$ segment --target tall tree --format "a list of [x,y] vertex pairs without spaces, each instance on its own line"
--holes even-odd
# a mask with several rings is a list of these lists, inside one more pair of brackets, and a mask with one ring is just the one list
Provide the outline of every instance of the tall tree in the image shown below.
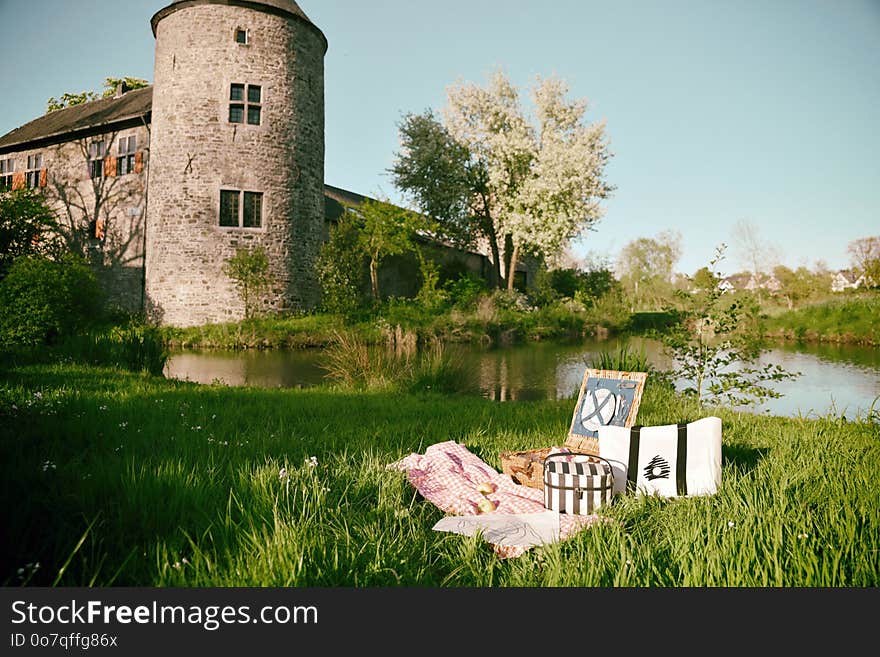
[[745,268],[755,277],[756,283],[760,283],[763,275],[772,270],[775,265],[779,263],[780,257],[778,249],[769,243],[761,236],[759,226],[752,222],[744,219],[738,221],[733,227],[733,242],[737,257],[741,265]]
[[42,196],[33,190],[25,189],[0,193],[0,280],[16,258],[28,255],[40,255],[56,259],[64,251],[57,237],[58,226],[54,215]]
[[85,91],[77,93],[66,92],[58,98],[50,97],[47,102],[47,113],[61,109],[113,96],[120,84],[124,85],[127,90],[132,90],[149,86],[149,82],[143,79],[127,76],[122,78],[110,77],[105,78],[104,83],[104,89],[101,95],[93,91]]
[[847,250],[850,255],[852,263],[855,269],[865,277],[865,285],[871,287],[876,286],[880,286],[880,236],[872,236],[858,239],[850,242]]
[[360,245],[369,260],[369,266],[372,296],[375,301],[381,301],[378,274],[379,266],[386,257],[400,254],[411,249],[417,217],[414,213],[384,201],[367,199],[357,208],[350,208],[348,212],[354,212],[359,218]]
[[525,114],[517,90],[501,72],[493,74],[486,89],[469,83],[450,87],[442,121],[430,113],[406,116],[400,126],[402,147],[391,170],[395,185],[409,195],[421,212],[434,218],[445,235],[465,244],[484,238],[491,253],[497,285],[512,288],[517,262],[524,253],[550,258],[562,252],[572,239],[594,224],[602,215],[601,200],[609,196],[613,188],[604,181],[605,165],[610,157],[604,123],[585,124],[586,100],[566,101],[567,87],[561,80],[539,78],[533,90],[534,118]]
[[681,255],[681,234],[665,230],[655,238],[639,238],[630,242],[622,249],[617,262],[617,273],[624,289],[631,301],[631,309],[648,308],[656,309],[672,296],[672,278],[675,265]]

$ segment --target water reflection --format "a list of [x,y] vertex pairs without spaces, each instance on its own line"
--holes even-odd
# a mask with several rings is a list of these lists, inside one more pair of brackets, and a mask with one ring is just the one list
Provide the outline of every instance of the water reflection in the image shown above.
[[[850,418],[865,415],[880,392],[880,350],[864,347],[825,345],[779,345],[763,356],[761,362],[780,364],[788,370],[802,372],[802,376],[792,381],[774,382],[769,385],[785,396],[749,410],[777,415],[823,415],[831,411]],[[536,344],[511,348],[489,350],[475,346],[455,345],[448,349],[465,365],[481,394],[488,399],[505,402],[571,398],[576,395],[589,362],[601,351],[614,351],[620,346],[616,340],[600,342],[585,342],[574,345]],[[323,383],[325,374],[320,365],[321,353],[317,351],[273,351],[269,352],[186,352],[173,354],[166,369],[166,376],[203,383],[221,383],[234,386],[285,387],[307,387]],[[632,347],[644,350],[649,363],[667,370],[671,364],[659,343],[649,340],[632,340]],[[680,388],[688,382],[679,381]]]

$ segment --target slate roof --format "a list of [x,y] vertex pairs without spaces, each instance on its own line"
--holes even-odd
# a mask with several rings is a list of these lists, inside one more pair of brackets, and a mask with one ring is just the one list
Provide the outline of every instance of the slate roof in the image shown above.
[[51,112],[9,132],[0,138],[0,153],[22,150],[75,139],[75,133],[103,130],[111,125],[120,123],[145,120],[149,123],[152,101],[152,86],[130,91],[118,98],[106,98]]

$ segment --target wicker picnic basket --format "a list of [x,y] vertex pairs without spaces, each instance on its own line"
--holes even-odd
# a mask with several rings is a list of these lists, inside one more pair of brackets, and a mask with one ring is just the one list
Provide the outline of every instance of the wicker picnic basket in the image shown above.
[[[549,455],[553,448],[543,448],[517,452],[511,451],[500,452],[500,457],[503,473],[511,477],[515,483],[539,489],[544,489],[543,476],[543,469],[544,459]],[[576,453],[599,456],[598,439],[587,438],[581,439],[574,439],[568,438],[563,446]]]
[[[647,377],[646,373],[590,369],[586,369],[568,435],[563,446],[576,453],[599,456],[598,432],[585,431],[579,423],[579,415],[589,391],[601,382],[607,383],[620,382],[631,386],[631,400],[624,414],[610,423],[617,426],[632,427],[635,421]],[[544,489],[543,472],[543,462],[553,448],[547,447],[523,451],[504,451],[499,454],[503,473],[511,477],[515,483],[539,489]]]

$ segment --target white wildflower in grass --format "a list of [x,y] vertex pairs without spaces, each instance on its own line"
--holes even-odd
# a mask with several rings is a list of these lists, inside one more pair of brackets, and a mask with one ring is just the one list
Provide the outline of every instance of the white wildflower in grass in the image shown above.
[[313,456],[312,456],[307,459],[306,458],[306,463],[310,468],[314,468],[318,466],[318,461],[317,457]]
[[176,561],[173,565],[173,569],[174,568],[178,570],[181,568],[181,564],[180,561]]
[[810,534],[806,533],[799,533],[798,536],[798,538],[802,540],[808,538]]
[[120,427],[118,428],[124,429],[126,428],[128,423],[126,422],[121,422],[118,426]]
[[190,562],[185,557],[181,559],[181,562],[186,565],[189,565]]
[[733,527],[735,526],[735,522],[731,521],[728,521],[728,527],[732,528]]
[[34,398],[38,400],[41,400],[43,396],[41,392],[38,391],[33,394]]
[[104,411],[108,410],[108,407],[105,405],[103,405],[99,407],[99,410]]
[[41,468],[44,473],[50,470],[54,470],[53,471],[57,469],[57,467],[55,463],[49,460],[48,460],[44,462],[43,463],[41,467]]

